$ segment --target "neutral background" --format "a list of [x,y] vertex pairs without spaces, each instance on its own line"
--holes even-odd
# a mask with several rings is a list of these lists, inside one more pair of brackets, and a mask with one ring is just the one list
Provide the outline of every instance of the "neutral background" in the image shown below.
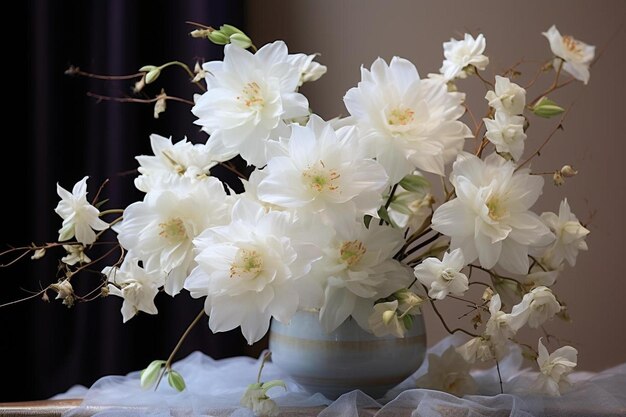
[[[113,179],[107,189],[114,205],[128,204],[140,196],[132,192],[132,178],[116,174],[136,167],[133,155],[148,152],[148,133],[203,139],[186,107],[172,104],[159,120],[152,119],[152,107],[95,102],[84,95],[87,90],[116,96],[128,94],[129,84],[67,78],[62,73],[70,63],[92,71],[114,74],[132,73],[145,63],[159,64],[178,57],[192,64],[196,58],[220,59],[221,48],[188,38],[186,19],[217,26],[228,21],[246,29],[258,45],[285,38],[292,52],[322,53],[319,60],[330,68],[321,80],[304,88],[314,110],[326,118],[345,113],[341,96],[359,81],[359,65],[369,66],[376,57],[404,56],[414,62],[423,76],[438,69],[443,58],[441,44],[452,36],[459,38],[465,32],[485,34],[492,63],[484,74],[489,77],[523,57],[529,61],[544,60],[550,55],[546,40],[539,34],[555,22],[560,30],[601,48],[617,33],[595,68],[587,88],[578,83],[551,97],[565,105],[576,101],[564,126],[533,166],[537,171],[552,170],[570,162],[582,173],[556,190],[549,184],[537,211],[554,210],[565,195],[582,221],[590,221],[589,253],[582,253],[576,267],[564,273],[556,290],[569,307],[574,323],[551,322],[546,329],[580,348],[579,364],[582,369],[596,370],[626,361],[626,280],[623,268],[626,202],[624,187],[625,124],[626,2],[618,1],[422,1],[221,1],[187,0],[173,3],[164,0],[108,1],[66,0],[32,0],[25,2],[26,56],[12,60],[17,76],[7,81],[20,83],[25,92],[3,116],[5,125],[22,122],[23,136],[3,138],[3,162],[0,166],[0,185],[3,189],[1,243],[24,244],[54,240],[60,219],[52,212],[57,202],[55,182],[68,187],[88,173],[91,189],[106,177]],[[171,302],[165,296],[157,300],[159,316],[141,315],[122,325],[119,299],[96,300],[69,310],[57,302],[48,304],[35,300],[0,310],[0,357],[2,361],[0,401],[46,398],[77,383],[90,384],[100,375],[125,373],[144,367],[149,360],[167,356],[175,340],[202,305],[184,296]],[[54,281],[55,260],[51,257],[1,271],[0,304],[28,294],[21,289],[33,290]],[[216,357],[249,353],[238,331],[216,337],[199,325],[180,355],[199,349]],[[475,78],[458,83],[478,115],[485,111],[484,88]],[[527,148],[538,146],[556,122],[532,119]],[[175,70],[161,77],[167,92],[192,94]],[[425,311],[431,345],[444,335],[430,311]],[[534,71],[532,62],[521,67],[525,78]],[[460,314],[456,311],[445,311],[451,322]],[[18,161],[20,168],[9,167],[8,159]],[[538,333],[524,335],[534,344]],[[83,291],[94,283],[86,279]]]
[[[407,58],[413,62],[422,76],[439,70],[443,58],[442,43],[451,37],[462,38],[463,33],[484,34],[487,40],[486,54],[492,59],[485,73],[490,78],[522,58],[529,61],[544,61],[551,56],[548,41],[540,34],[554,24],[562,31],[606,51],[591,72],[590,84],[576,83],[549,96],[565,106],[576,101],[564,123],[564,131],[558,133],[532,165],[535,172],[552,171],[567,163],[579,170],[580,174],[557,189],[547,179],[544,194],[535,208],[536,212],[558,211],[559,202],[566,196],[573,211],[584,222],[589,222],[589,252],[580,254],[577,265],[563,273],[556,287],[557,294],[568,305],[573,324],[555,320],[545,326],[548,332],[579,348],[579,369],[597,370],[626,361],[626,281],[624,271],[626,224],[626,134],[626,84],[624,76],[626,68],[626,1],[471,1],[345,1],[251,2],[248,16],[249,30],[259,45],[278,38],[287,40],[290,50],[321,53],[319,61],[328,66],[328,74],[304,90],[314,110],[327,118],[346,113],[342,100],[343,94],[360,80],[360,65],[368,67],[379,56],[388,60],[395,55]],[[469,103],[477,118],[486,112],[483,84],[475,78],[458,82],[459,89],[468,93]],[[557,121],[536,118],[531,118],[526,149],[533,150],[544,140]],[[429,342],[434,343],[442,337],[445,331],[430,310],[426,310]],[[532,77],[538,65],[533,62],[520,67],[523,82]],[[461,305],[447,315],[452,323],[466,309]],[[532,332],[523,338],[534,345],[541,332]],[[543,90],[544,82],[541,89],[536,88],[528,95],[533,98]],[[545,77],[547,82],[553,80],[551,72]]]

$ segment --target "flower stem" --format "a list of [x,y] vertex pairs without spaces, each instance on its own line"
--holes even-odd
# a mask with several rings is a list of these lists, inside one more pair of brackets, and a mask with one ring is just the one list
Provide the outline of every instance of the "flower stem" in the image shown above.
[[170,354],[167,360],[163,369],[160,374],[156,384],[155,385],[155,391],[156,391],[162,379],[166,372],[170,370],[173,359],[192,329],[198,323],[205,313],[203,308],[187,328]]

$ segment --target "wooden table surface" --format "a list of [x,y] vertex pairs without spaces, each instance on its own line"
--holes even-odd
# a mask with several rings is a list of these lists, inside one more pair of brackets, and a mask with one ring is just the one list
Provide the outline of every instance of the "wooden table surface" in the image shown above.
[[[78,408],[82,400],[78,399],[68,399],[66,400],[52,400],[6,403],[0,403],[0,416],[35,416],[60,417],[64,413]],[[307,417],[315,417],[326,407],[312,407],[304,408],[282,407],[280,416]],[[601,417],[626,416],[626,407],[612,412],[601,412],[597,410],[573,410],[566,414],[571,417]],[[135,410],[139,413],[145,408],[105,406],[91,406],[83,408],[77,417],[88,417],[100,412],[115,408],[116,410],[125,409],[131,411]],[[463,408],[441,405],[439,411],[443,417],[467,417],[467,410]],[[393,414],[385,413],[385,417],[411,417],[415,408],[395,408]],[[369,417],[374,416],[380,410],[377,408],[359,409],[359,417]],[[189,409],[174,409],[170,411],[172,416],[188,416]],[[507,417],[511,414],[509,410],[499,410],[494,412],[488,417]],[[233,409],[208,410],[206,415],[219,414],[235,410]],[[548,411],[545,415],[550,416],[555,414]],[[563,417],[563,412],[559,411],[558,415]]]

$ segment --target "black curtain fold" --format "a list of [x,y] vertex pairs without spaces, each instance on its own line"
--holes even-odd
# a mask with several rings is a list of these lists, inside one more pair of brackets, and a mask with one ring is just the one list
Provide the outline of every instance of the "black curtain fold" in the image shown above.
[[[185,21],[194,21],[216,26],[228,22],[244,29],[244,1],[234,1],[76,0],[32,0],[25,3],[26,41],[23,80],[10,80],[25,84],[24,94],[4,117],[7,123],[13,124],[25,117],[24,134],[18,138],[7,138],[0,182],[4,196],[1,206],[4,225],[0,243],[20,246],[57,240],[61,220],[53,211],[58,201],[56,182],[68,189],[85,175],[89,175],[89,195],[93,196],[105,178],[111,179],[102,193],[111,200],[106,207],[123,207],[143,197],[133,186],[133,174],[122,174],[137,167],[135,155],[150,153],[148,134],[156,133],[179,140],[186,136],[196,143],[207,138],[194,124],[189,105],[169,102],[159,120],[152,117],[153,106],[99,101],[85,96],[88,91],[109,96],[130,96],[131,81],[108,82],[64,75],[70,63],[88,72],[129,75],[145,64],[159,65],[172,60],[180,60],[192,65],[197,60],[221,59],[223,49],[206,41],[191,38],[188,34],[192,29]],[[36,299],[0,308],[0,357],[4,363],[0,401],[45,399],[78,383],[89,385],[102,375],[122,374],[145,367],[152,359],[165,359],[184,330],[202,308],[203,300],[192,300],[186,292],[173,299],[163,294],[157,297],[158,316],[140,314],[124,325],[120,314],[121,299],[110,297],[66,308],[49,292],[51,303]],[[0,305],[24,297],[55,281],[55,271],[63,250],[56,250],[37,261],[23,260],[16,265],[0,269]],[[250,353],[238,330],[212,336],[204,320],[192,333],[179,354],[179,358],[199,349],[216,358]],[[179,68],[171,68],[162,74],[155,86],[147,86],[145,93],[153,97],[163,88],[170,94],[191,98],[194,90],[185,73]],[[92,274],[76,280],[76,291],[84,293],[97,286],[98,275]],[[9,160],[19,166],[19,170],[9,166]]]

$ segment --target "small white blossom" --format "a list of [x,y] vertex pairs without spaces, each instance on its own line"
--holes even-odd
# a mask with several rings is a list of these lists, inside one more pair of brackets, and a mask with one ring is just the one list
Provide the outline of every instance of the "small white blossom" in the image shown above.
[[489,269],[498,264],[508,271],[519,274],[526,274],[530,266],[528,256],[530,247],[544,246],[553,241],[554,236],[538,216],[529,210],[542,192],[543,180],[540,176],[531,175],[527,169],[516,170],[515,165],[494,153],[483,160],[471,154],[462,153],[454,164],[450,180],[455,187],[456,197],[437,208],[432,218],[432,228],[443,234],[451,237],[451,249],[461,248],[466,262],[473,262],[477,257],[483,267]]
[[100,231],[104,230],[110,226],[99,218],[100,211],[95,207],[87,202],[87,187],[86,182],[89,177],[86,176],[73,186],[72,194],[57,184],[57,192],[61,200],[55,209],[56,213],[63,218],[63,223],[62,227],[59,231],[59,240],[64,241],[68,240],[75,236],[77,241],[85,245],[90,245],[97,239],[94,230]]
[[315,54],[308,55],[304,54],[293,54],[289,56],[292,65],[299,69],[300,75],[300,79],[298,83],[298,88],[307,82],[312,82],[317,80],[327,72],[327,67],[314,61],[317,55]]
[[63,245],[63,247],[66,251],[67,255],[62,258],[61,257],[61,261],[68,265],[72,266],[78,263],[84,264],[91,262],[91,259],[85,254],[84,250],[84,246],[80,245]]
[[588,83],[590,76],[589,68],[593,60],[595,53],[595,46],[588,45],[567,35],[562,37],[555,25],[552,25],[548,31],[542,33],[549,41],[551,49],[555,56],[561,59],[555,59],[554,64],[555,69],[558,70],[559,66],[563,65],[562,69],[573,76],[574,78],[584,82],[584,85]]
[[451,40],[443,44],[445,59],[440,70],[446,80],[452,80],[455,78],[466,78],[468,74],[464,71],[470,64],[480,70],[484,70],[487,66],[489,62],[489,58],[483,54],[486,47],[486,41],[483,35],[479,34],[476,38],[469,34],[465,34],[463,40],[458,40],[451,38]]
[[73,287],[68,279],[66,279],[58,283],[50,285],[50,288],[58,293],[55,299],[59,299],[63,300],[63,304],[69,307],[71,307],[74,303],[75,298],[74,295]]
[[124,300],[121,310],[123,317],[123,322],[126,322],[136,315],[139,310],[153,315],[158,313],[157,309],[154,303],[154,299],[157,294],[159,289],[164,283],[164,275],[159,271],[147,271],[143,268],[139,266],[138,260],[129,253],[119,268],[115,267],[106,267],[101,271],[107,278],[110,284],[108,285],[109,293],[123,298]]
[[476,362],[477,360],[482,362],[494,359],[494,354],[492,345],[487,339],[480,337],[474,337],[464,344],[456,348],[456,350],[467,362],[472,363]]
[[541,371],[538,377],[536,389],[540,392],[546,393],[553,396],[558,396],[571,385],[567,377],[577,365],[577,350],[570,346],[566,346],[559,348],[550,354],[539,338],[538,347],[538,355],[537,362]]
[[485,333],[496,346],[504,344],[509,339],[514,336],[517,332],[526,322],[527,315],[523,312],[522,314],[508,314],[502,311],[501,310],[501,302],[500,295],[496,294],[491,299],[489,309],[491,315],[486,325]]
[[374,305],[372,314],[370,316],[368,321],[369,327],[373,334],[378,337],[389,335],[392,335],[403,338],[406,331],[404,324],[398,315],[398,300],[388,302],[378,303]]
[[205,180],[210,177],[210,169],[219,163],[234,158],[236,152],[219,149],[219,143],[210,140],[205,144],[193,144],[184,139],[173,144],[172,139],[153,134],[150,138],[151,146],[154,156],[144,155],[135,157],[140,165],[138,169],[140,175],[134,180],[136,188],[146,193],[152,190],[172,188],[180,184],[177,180],[181,179],[189,183],[193,183]]
[[449,294],[460,296],[469,288],[467,276],[460,272],[466,264],[461,249],[456,249],[451,252],[445,253],[442,260],[433,257],[425,259],[423,262],[414,268],[414,274],[417,279],[429,289],[428,294],[430,298],[442,300]]
[[261,387],[260,384],[251,384],[247,389],[241,399],[240,404],[252,410],[256,417],[277,417],[279,414],[279,407],[274,401],[267,396],[266,390]]
[[558,217],[556,214],[548,212],[542,214],[541,218],[546,225],[550,228],[557,238],[552,245],[547,249],[542,258],[547,263],[551,265],[559,265],[566,259],[570,266],[575,266],[578,253],[581,250],[586,251],[588,248],[584,238],[591,232],[583,226],[572,212],[566,198],[560,204]]
[[521,115],[524,111],[526,99],[526,90],[514,83],[512,83],[507,77],[495,76],[495,91],[491,90],[487,92],[485,99],[488,100],[490,106],[499,112],[503,112],[512,115]]
[[402,228],[406,227],[414,230],[422,226],[423,222],[429,217],[432,212],[432,206],[434,198],[430,191],[429,187],[419,191],[408,191],[399,185],[388,208],[388,215],[395,225]]
[[451,346],[440,356],[431,353],[428,356],[428,372],[416,381],[416,385],[421,388],[433,389],[447,392],[460,397],[466,395],[475,394],[478,388],[476,382],[470,374],[470,364],[455,350],[454,346]]
[[543,285],[535,288],[528,293],[524,295],[521,302],[513,307],[511,314],[515,316],[525,317],[530,328],[537,328],[560,311],[561,307],[551,290]]
[[485,136],[489,141],[495,145],[497,151],[501,153],[506,152],[510,153],[514,160],[518,161],[522,156],[524,149],[524,143],[527,137],[524,131],[524,117],[520,116],[511,116],[506,112],[496,111],[494,119],[485,118],[483,120],[487,129]]

